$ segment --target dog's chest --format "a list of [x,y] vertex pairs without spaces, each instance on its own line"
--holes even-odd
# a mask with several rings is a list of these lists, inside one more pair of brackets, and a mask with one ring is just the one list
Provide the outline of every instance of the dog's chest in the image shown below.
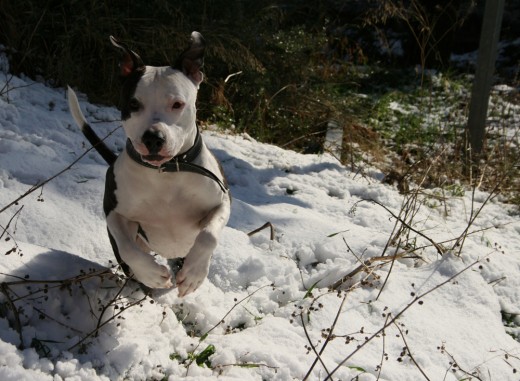
[[184,223],[184,227],[197,225],[208,213],[222,202],[222,193],[215,190],[215,185],[211,180],[196,174],[184,172],[164,173],[139,166],[126,157],[121,157],[115,164],[114,168],[115,186],[113,190],[116,201],[115,211],[131,221],[138,222],[142,225],[153,226],[170,226]]

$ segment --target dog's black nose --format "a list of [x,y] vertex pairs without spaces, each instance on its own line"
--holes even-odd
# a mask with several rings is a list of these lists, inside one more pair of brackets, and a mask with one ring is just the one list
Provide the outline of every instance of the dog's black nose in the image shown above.
[[143,134],[142,139],[143,144],[148,148],[149,154],[157,154],[161,149],[165,141],[164,134],[160,131],[148,130]]

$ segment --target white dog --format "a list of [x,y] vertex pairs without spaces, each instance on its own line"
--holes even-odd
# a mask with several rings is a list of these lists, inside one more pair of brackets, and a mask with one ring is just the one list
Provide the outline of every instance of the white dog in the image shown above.
[[124,52],[120,65],[122,85],[120,106],[124,129],[128,138],[126,148],[118,157],[101,141],[86,122],[73,91],[69,87],[68,96],[72,115],[88,139],[110,166],[107,171],[104,204],[109,236],[115,256],[125,272],[149,288],[168,288],[174,286],[169,268],[156,262],[153,252],[168,259],[184,258],[184,262],[175,279],[180,297],[195,291],[207,276],[211,257],[221,232],[228,220],[230,212],[230,195],[219,163],[203,142],[196,123],[196,101],[198,88],[203,78],[201,71],[205,46],[204,39],[197,31],[191,34],[191,46],[182,53],[174,66],[157,67],[145,66],[139,56],[122,43],[111,37],[112,43]]

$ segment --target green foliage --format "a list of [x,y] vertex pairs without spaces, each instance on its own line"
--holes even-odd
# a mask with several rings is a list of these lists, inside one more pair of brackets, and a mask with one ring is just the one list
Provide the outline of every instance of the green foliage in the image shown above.
[[215,353],[215,347],[211,344],[210,344],[202,351],[197,355],[195,356],[195,360],[197,364],[197,365],[202,366],[204,365],[208,367],[211,367],[211,363],[209,359],[209,357]]
[[[99,0],[60,2],[54,1],[21,0],[0,3],[0,18],[5,21],[0,26],[0,42],[10,48],[12,70],[34,76],[41,75],[61,86],[68,84],[78,87],[89,95],[91,100],[116,103],[118,89],[117,72],[118,54],[109,43],[108,36],[113,35],[126,42],[130,47],[141,55],[146,63],[157,65],[170,65],[186,45],[191,30],[199,30],[209,38],[208,69],[212,68],[211,62],[218,62],[222,65],[232,64],[255,68],[260,65],[251,52],[235,37],[231,36],[215,24],[221,19],[232,19],[238,7],[233,5],[208,7],[206,1],[174,2],[163,0],[155,1],[152,7],[146,1],[118,1],[110,2]],[[209,13],[202,12],[205,8]]]
[[501,311],[503,325],[506,327],[506,332],[515,340],[520,342],[520,319],[518,314],[509,313],[505,311]]
[[203,350],[197,354],[193,352],[189,352],[187,358],[183,358],[180,354],[174,353],[170,355],[170,359],[177,361],[182,364],[189,364],[195,362],[198,366],[211,368],[211,362],[209,359],[216,351],[215,345],[210,344]]
[[[91,101],[117,104],[118,94],[117,66],[119,57],[109,42],[108,35],[116,36],[141,55],[146,63],[156,65],[170,65],[186,45],[190,31],[198,30],[206,37],[208,47],[205,65],[207,83],[201,87],[199,98],[199,118],[220,123],[225,127],[248,133],[261,140],[282,144],[293,142],[292,147],[317,151],[326,122],[336,111],[323,84],[323,53],[327,38],[324,27],[332,7],[309,1],[289,1],[282,3],[260,1],[252,3],[196,0],[175,2],[159,0],[152,6],[143,1],[120,1],[110,2],[99,0],[61,2],[53,1],[22,0],[15,2],[0,2],[0,42],[9,48],[12,72],[42,77],[59,86],[69,85],[77,87],[88,95]],[[242,73],[226,79],[229,74]]]
[[[464,164],[468,158],[465,130],[471,78],[449,71],[434,75],[423,67],[417,71],[410,67],[397,66],[391,57],[384,58],[374,40],[381,24],[393,18],[405,23],[408,29],[428,26],[412,24],[418,19],[404,4],[389,1],[360,4],[356,1],[338,2],[314,2],[307,0],[232,2],[199,0],[172,2],[168,0],[157,0],[152,6],[141,0],[120,0],[112,2],[97,0],[61,2],[55,0],[0,1],[0,43],[7,46],[11,71],[45,79],[58,86],[71,85],[86,93],[91,101],[117,105],[119,88],[118,73],[118,52],[109,44],[108,36],[113,35],[124,41],[150,65],[170,65],[186,45],[191,31],[198,30],[206,37],[208,47],[205,63],[206,82],[201,87],[198,100],[199,119],[238,132],[245,132],[259,140],[308,153],[321,153],[328,123],[333,121],[344,131],[342,161],[350,164],[353,170],[365,161],[382,168],[383,172],[397,172],[401,185],[410,180],[430,186],[446,186],[446,178],[474,180],[474,174],[465,173]],[[519,178],[518,145],[503,137],[512,135],[507,126],[518,118],[518,99],[506,100],[498,94],[493,96],[490,117],[501,122],[492,124],[487,143],[488,163],[496,172],[482,179],[490,185],[506,173],[509,179]],[[511,201],[518,203],[518,180],[505,182],[504,189]],[[427,40],[421,46],[423,64],[433,52]]]
[[[399,152],[411,145],[419,146],[423,149],[430,149],[442,140],[451,144],[456,144],[463,134],[463,129],[454,130],[458,122],[461,127],[466,117],[457,106],[467,101],[469,93],[460,89],[466,89],[470,86],[461,87],[459,78],[447,78],[440,74],[427,76],[423,86],[417,85],[417,78],[409,78],[409,83],[399,83],[396,88],[388,87],[385,92],[380,94],[378,88],[365,89],[372,93],[373,112],[365,122],[378,131],[390,147],[394,147]],[[399,71],[393,74],[398,77],[403,74]],[[458,88],[455,92],[453,88]]]

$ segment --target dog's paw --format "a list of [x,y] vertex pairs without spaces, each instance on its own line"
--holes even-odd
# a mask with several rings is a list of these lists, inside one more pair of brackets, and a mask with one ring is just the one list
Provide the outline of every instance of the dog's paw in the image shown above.
[[197,289],[202,283],[208,274],[208,270],[207,266],[192,266],[186,261],[183,266],[181,270],[177,273],[176,278],[176,282],[177,284],[179,297],[183,297],[191,293]]
[[146,286],[152,288],[171,288],[173,285],[170,272],[166,266],[160,265],[154,262],[145,267],[140,267],[136,269],[132,269],[134,274],[134,278]]

